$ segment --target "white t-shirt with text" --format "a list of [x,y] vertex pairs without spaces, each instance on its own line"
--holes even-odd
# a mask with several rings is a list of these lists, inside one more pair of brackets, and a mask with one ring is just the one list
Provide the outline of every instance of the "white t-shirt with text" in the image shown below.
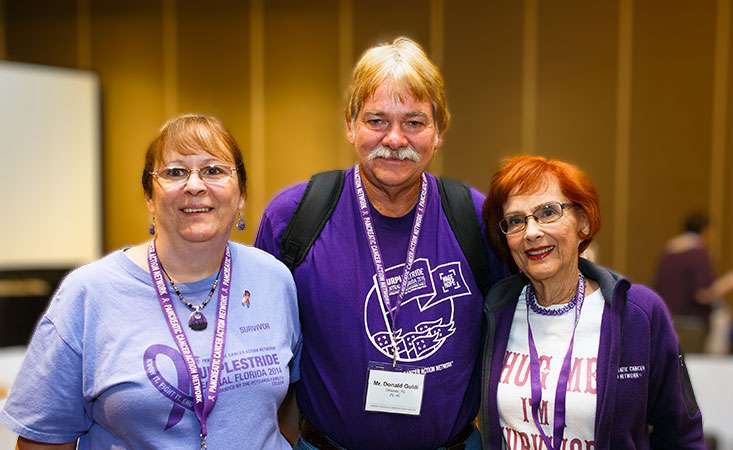
[[[546,449],[532,415],[530,365],[527,323],[529,317],[540,364],[540,376],[542,383],[542,400],[538,414],[539,421],[546,435],[552,440],[554,419],[555,393],[560,372],[570,341],[576,317],[575,308],[559,316],[539,314],[531,310],[527,316],[526,286],[520,295],[514,315],[497,394],[499,414],[504,448],[509,450]],[[602,293],[599,289],[586,296],[582,307],[574,341],[566,395],[566,424],[564,439],[568,441],[561,448],[568,450],[594,450],[594,428],[596,408],[596,368],[604,301]],[[555,305],[547,309],[558,309],[564,305]]]

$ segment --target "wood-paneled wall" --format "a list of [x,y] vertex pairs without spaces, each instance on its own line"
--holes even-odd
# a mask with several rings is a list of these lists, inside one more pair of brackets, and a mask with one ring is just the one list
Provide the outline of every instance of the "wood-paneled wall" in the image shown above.
[[605,0],[594,2],[575,0],[425,0],[393,1],[327,0],[306,3],[290,0],[211,0],[0,0],[0,58],[33,63],[89,68],[98,72],[102,81],[104,121],[105,246],[108,250],[145,239],[147,219],[139,179],[144,149],[166,118],[182,112],[199,111],[220,116],[242,146],[250,178],[247,215],[249,230],[233,237],[251,243],[263,207],[278,190],[321,170],[349,165],[354,157],[344,138],[342,112],[344,90],[353,61],[370,45],[403,34],[419,40],[444,69],[453,121],[433,170],[468,181],[484,191],[500,159],[519,152],[540,154],[575,162],[591,174],[601,196],[603,227],[598,240],[601,261],[648,283],[665,240],[676,233],[686,211],[708,209],[715,223],[711,245],[722,270],[733,265],[733,237],[724,231],[733,225],[733,148],[728,130],[733,126],[730,56],[730,0]]

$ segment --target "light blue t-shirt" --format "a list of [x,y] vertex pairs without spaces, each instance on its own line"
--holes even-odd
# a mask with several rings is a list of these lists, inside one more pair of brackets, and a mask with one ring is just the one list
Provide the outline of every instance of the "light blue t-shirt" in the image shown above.
[[[192,394],[184,361],[170,333],[148,273],[134,263],[120,250],[100,260],[73,271],[62,283],[37,327],[21,370],[0,415],[0,420],[15,433],[32,440],[50,443],[70,442],[79,438],[79,449],[198,449],[200,426],[192,408]],[[277,410],[291,383],[299,379],[298,362],[301,342],[295,286],[288,269],[273,257],[257,249],[230,242],[233,268],[225,350],[221,371],[219,397],[208,419],[208,447],[214,449],[254,448],[261,449],[291,448],[278,430]],[[206,386],[208,381],[217,299],[216,294],[204,311],[210,325],[202,331],[185,330]],[[214,278],[179,285],[185,298],[198,304],[206,297]],[[190,312],[171,291],[177,313],[183,324],[187,323]]]

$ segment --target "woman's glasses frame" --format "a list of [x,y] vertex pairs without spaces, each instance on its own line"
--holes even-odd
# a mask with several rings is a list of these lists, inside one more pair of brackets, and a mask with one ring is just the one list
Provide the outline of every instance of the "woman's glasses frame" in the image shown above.
[[191,168],[183,166],[171,166],[162,168],[154,171],[149,171],[150,175],[154,177],[162,187],[170,189],[183,187],[188,182],[192,174],[195,172],[204,184],[217,186],[224,185],[237,171],[236,167],[219,164],[211,164],[200,168]]
[[559,220],[563,217],[565,209],[577,206],[573,203],[553,202],[547,202],[535,208],[531,214],[527,215],[521,215],[515,214],[506,216],[499,221],[499,228],[504,234],[509,235],[521,232],[526,229],[529,218],[533,218],[539,224],[547,224],[555,222]]

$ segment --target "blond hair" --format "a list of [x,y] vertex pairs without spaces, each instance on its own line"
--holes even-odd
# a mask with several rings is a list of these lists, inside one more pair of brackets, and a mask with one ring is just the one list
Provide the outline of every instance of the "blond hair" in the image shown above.
[[444,81],[438,68],[428,57],[418,43],[406,37],[398,37],[391,43],[384,43],[370,48],[363,54],[353,70],[352,81],[348,92],[345,119],[353,124],[369,96],[370,98],[384,81],[392,81],[406,88],[417,101],[429,101],[432,105],[434,119],[440,135],[449,127],[450,117],[446,101]]

